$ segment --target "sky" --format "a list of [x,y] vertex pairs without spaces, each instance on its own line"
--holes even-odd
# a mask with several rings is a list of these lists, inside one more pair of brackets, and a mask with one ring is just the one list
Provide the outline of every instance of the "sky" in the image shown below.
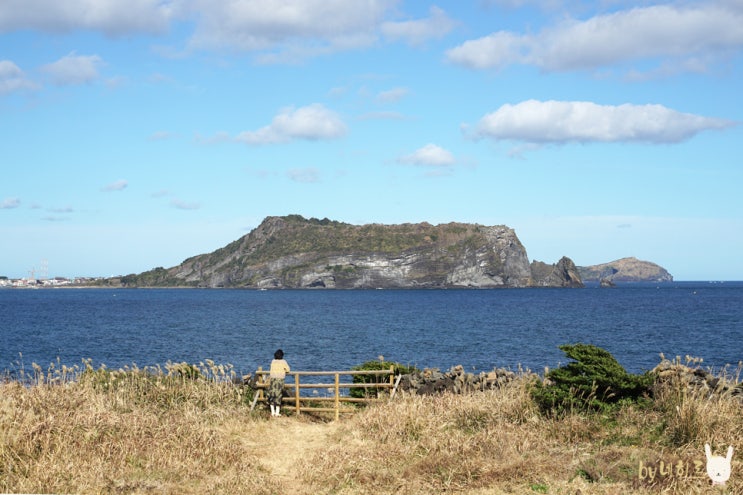
[[743,0],[658,2],[650,1],[477,0],[469,2],[362,0],[2,0],[0,8],[0,277],[115,276],[177,265],[188,257],[213,251],[247,234],[267,217],[293,214],[359,225],[462,222],[513,227],[530,259],[553,264],[566,255],[581,267],[632,256],[662,265],[678,280],[743,280],[743,84]]

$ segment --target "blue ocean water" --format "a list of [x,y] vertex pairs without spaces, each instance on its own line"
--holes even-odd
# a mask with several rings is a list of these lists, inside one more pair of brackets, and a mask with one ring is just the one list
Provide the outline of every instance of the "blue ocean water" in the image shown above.
[[735,368],[743,358],[743,282],[708,283],[678,282],[661,284],[626,284],[610,289],[591,287],[580,289],[414,290],[274,290],[270,291],[193,289],[0,289],[0,370],[13,375],[35,363],[45,368],[54,363],[79,366],[84,358],[113,369],[136,364],[140,367],[184,361],[195,364],[211,359],[218,364],[230,364],[240,373],[252,372],[259,366],[267,367],[275,349],[282,348],[294,370],[343,370],[384,355],[384,360],[445,370],[460,363],[469,371],[487,371],[496,367],[527,368],[538,372],[564,364],[568,360],[557,346],[568,343],[587,342],[609,350],[629,372],[651,370],[659,361],[660,352],[669,357],[692,355],[704,359],[703,366],[718,369],[728,364]]

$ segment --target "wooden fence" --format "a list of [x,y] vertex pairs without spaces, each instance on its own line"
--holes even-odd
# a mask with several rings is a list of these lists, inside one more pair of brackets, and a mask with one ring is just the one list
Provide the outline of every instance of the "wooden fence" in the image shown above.
[[[395,380],[394,369],[391,365],[389,370],[329,371],[296,371],[287,373],[287,378],[293,377],[294,383],[286,382],[284,388],[290,392],[289,397],[284,396],[283,407],[293,409],[297,415],[305,411],[320,412],[334,412],[336,421],[341,413],[350,413],[357,410],[352,407],[342,407],[342,404],[367,403],[378,401],[379,391],[390,390],[389,397],[393,398],[401,375]],[[256,391],[252,405],[251,410],[255,407],[257,402],[265,402],[264,390],[268,387],[268,372],[259,367],[256,373]],[[375,391],[374,396],[360,398],[342,394],[341,390],[352,389],[371,389]],[[369,382],[361,382],[355,383],[341,380],[341,376],[375,376],[379,378]],[[331,381],[317,381],[321,377],[330,377]],[[302,391],[312,390],[310,395],[302,394]],[[324,395],[320,394],[322,390]]]

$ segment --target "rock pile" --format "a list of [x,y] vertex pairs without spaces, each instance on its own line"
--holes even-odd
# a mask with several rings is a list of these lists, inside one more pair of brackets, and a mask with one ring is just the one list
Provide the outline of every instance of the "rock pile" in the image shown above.
[[[397,391],[420,395],[432,395],[445,393],[462,394],[499,388],[515,380],[530,376],[539,379],[539,375],[526,372],[516,372],[503,368],[496,368],[489,372],[467,373],[462,365],[453,366],[447,373],[435,368],[430,368],[401,376]],[[699,367],[692,367],[681,364],[679,360],[673,361],[664,358],[650,373],[654,375],[652,388],[654,393],[662,387],[685,387],[692,391],[706,395],[727,394],[737,397],[743,404],[743,382],[739,382],[735,377],[729,377],[722,374],[716,375]]]
[[498,388],[524,375],[524,373],[518,374],[506,369],[498,368],[488,372],[482,372],[478,374],[467,373],[462,365],[458,365],[451,368],[448,372],[444,373],[437,369],[426,369],[414,373],[403,375],[398,386],[399,391],[421,395],[431,395],[445,393],[461,394]]
[[655,377],[653,387],[654,391],[666,386],[685,387],[692,391],[709,396],[729,394],[738,398],[743,402],[743,382],[739,382],[734,378],[730,378],[724,375],[716,375],[699,367],[690,367],[680,363],[680,360],[672,361],[664,358],[651,372]]

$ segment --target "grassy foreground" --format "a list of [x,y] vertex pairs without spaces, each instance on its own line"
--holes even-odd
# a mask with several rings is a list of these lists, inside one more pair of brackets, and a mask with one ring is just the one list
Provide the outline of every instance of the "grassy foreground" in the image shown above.
[[[629,404],[604,413],[570,412],[553,418],[542,415],[530,396],[530,378],[525,376],[497,390],[457,396],[399,396],[336,421],[308,414],[271,419],[263,409],[250,413],[248,390],[232,385],[229,369],[209,363],[201,368],[175,364],[155,375],[135,369],[116,371],[60,368],[44,373],[36,368],[36,382],[25,386],[16,381],[0,382],[0,493],[122,493],[383,494],[469,493],[479,495],[508,493],[589,494],[660,493],[743,494],[743,407],[738,399],[728,396],[694,394],[685,387],[669,384],[645,404]],[[704,443],[710,443],[714,452],[723,456],[728,444],[735,447],[731,476],[726,487],[712,487],[705,471]]]

